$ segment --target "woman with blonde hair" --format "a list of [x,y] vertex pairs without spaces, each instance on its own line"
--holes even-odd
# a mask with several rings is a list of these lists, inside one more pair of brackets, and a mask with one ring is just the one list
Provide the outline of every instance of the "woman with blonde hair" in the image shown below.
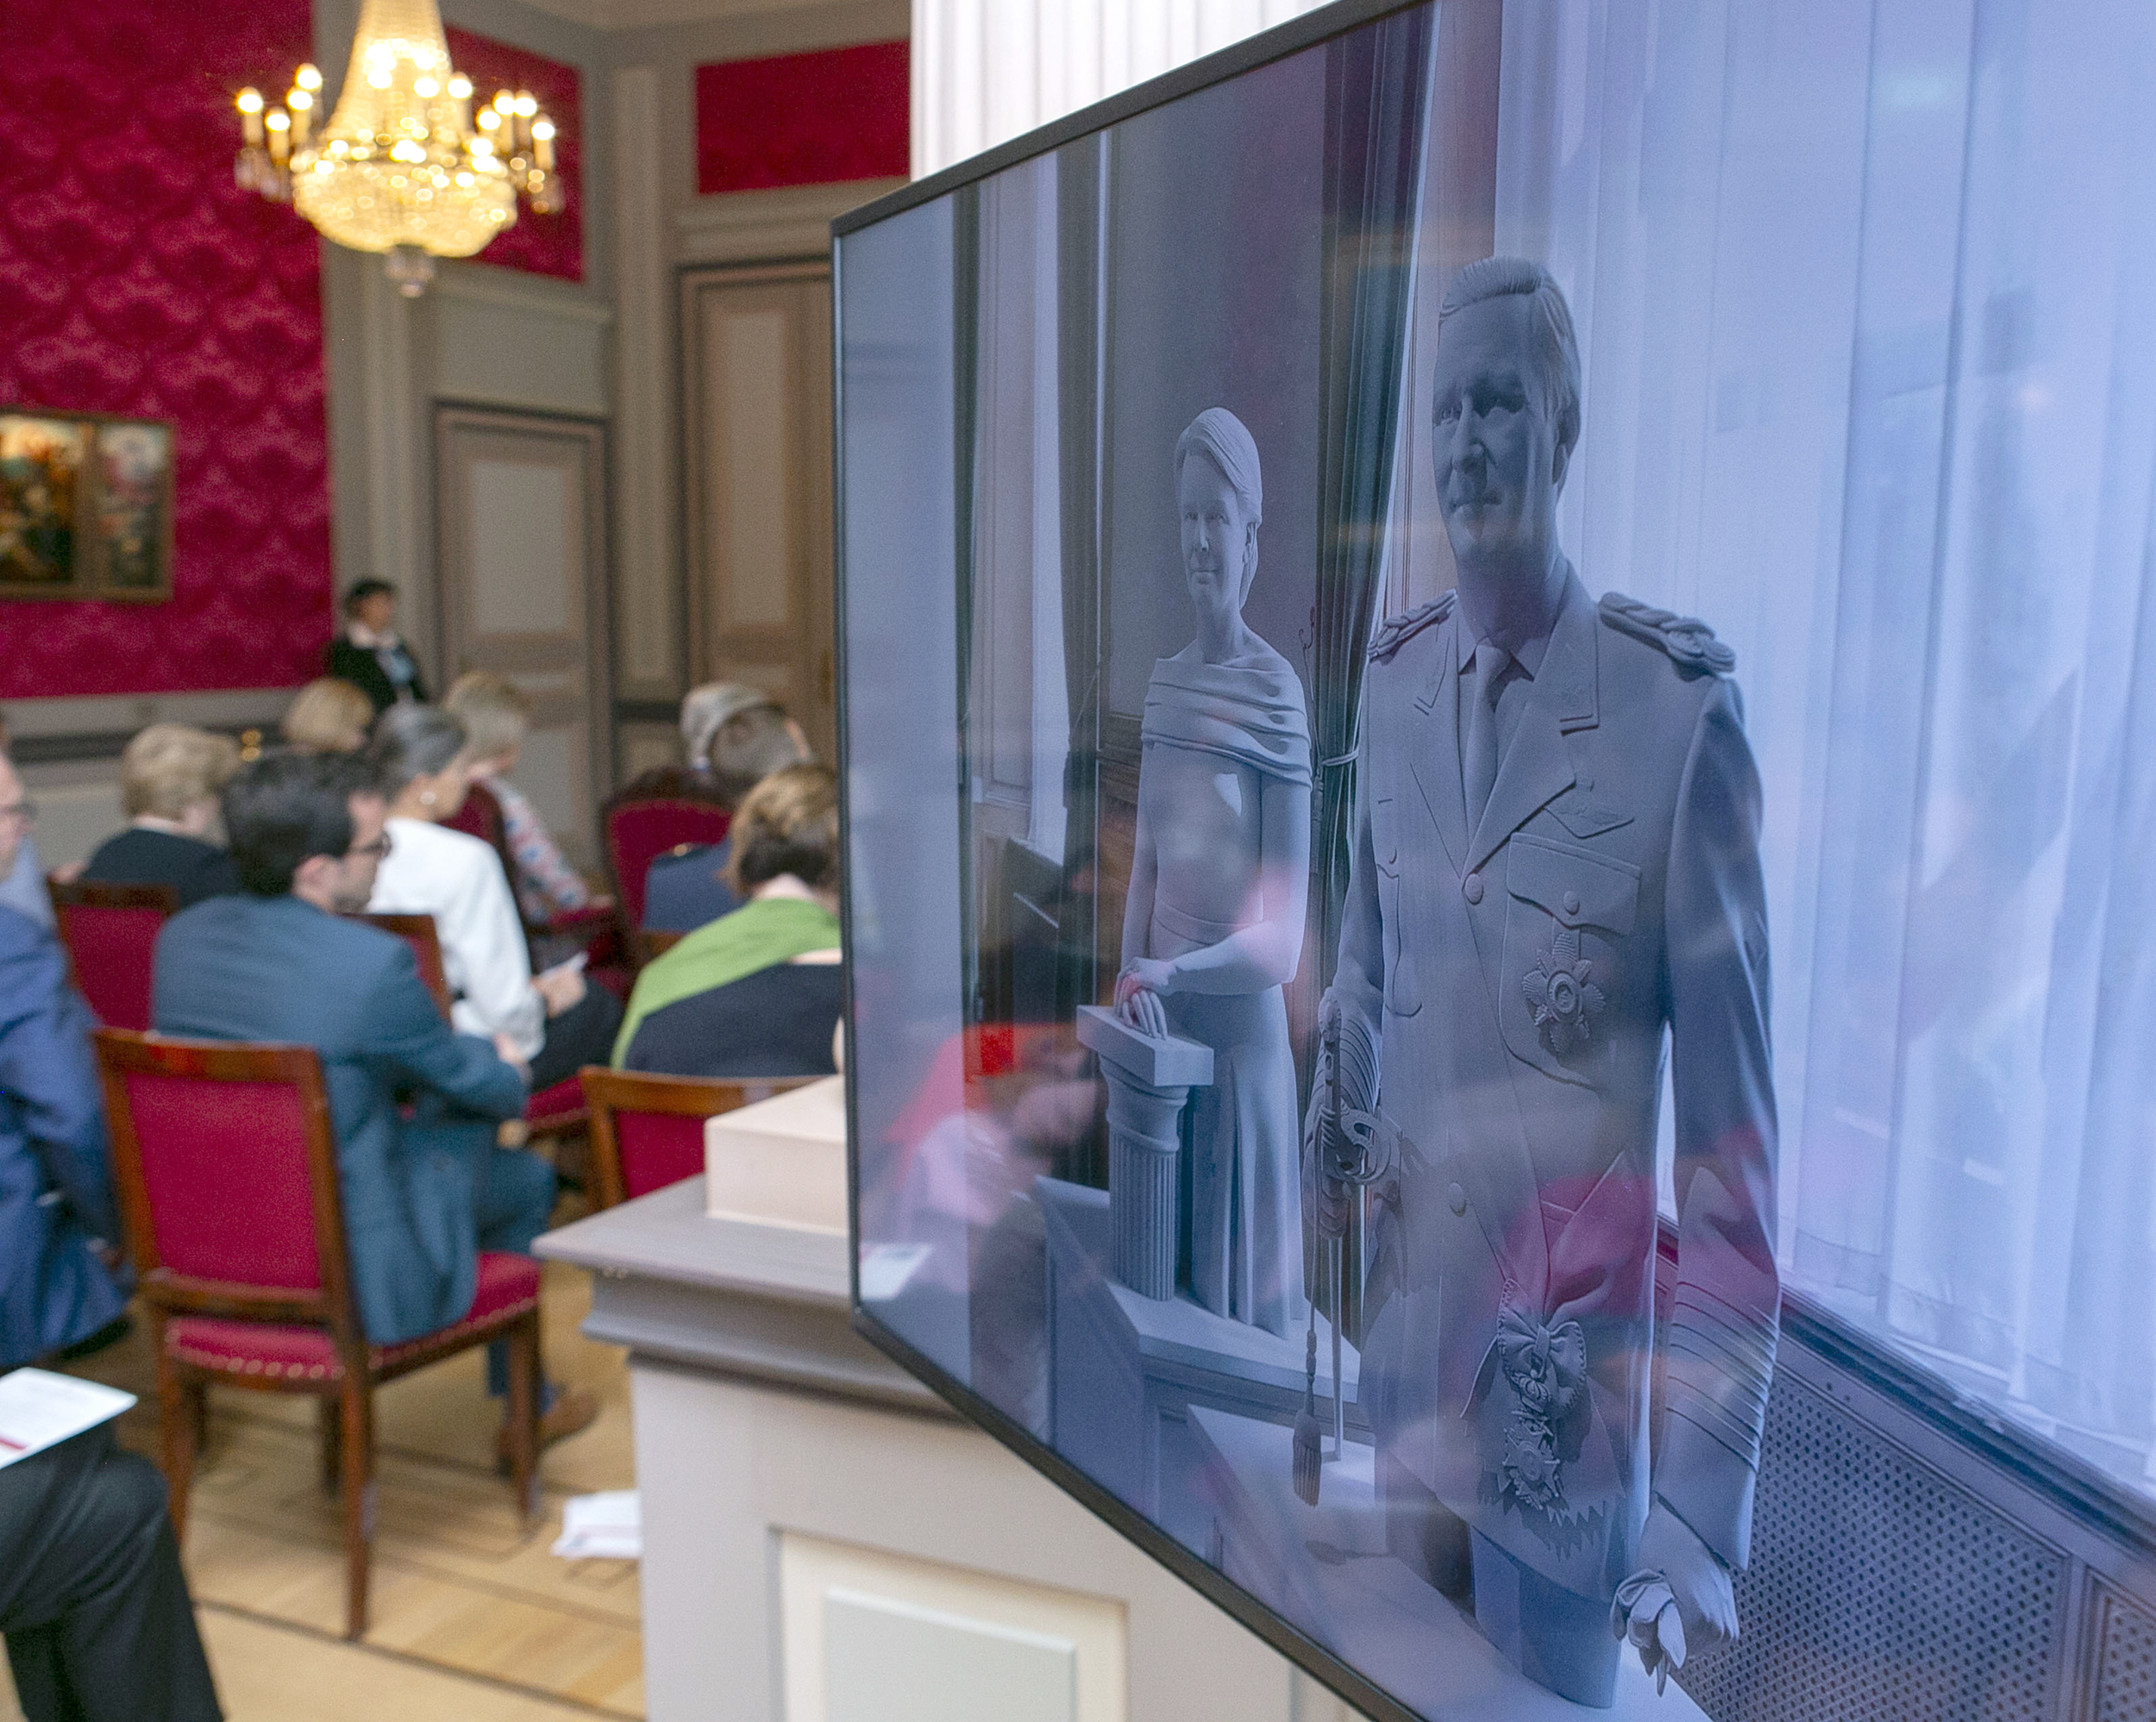
[[241,880],[229,854],[210,838],[219,819],[219,794],[240,767],[239,748],[230,738],[178,723],[150,724],[130,740],[121,756],[122,802],[131,823],[95,850],[79,875],[83,882],[113,885],[163,885],[174,888],[181,908],[241,889]]
[[484,786],[500,808],[507,848],[515,865],[512,883],[525,919],[536,924],[587,907],[592,899],[591,889],[561,854],[552,836],[527,798],[508,780],[520,756],[531,712],[531,701],[513,682],[490,671],[471,671],[458,678],[446,694],[442,706],[465,724],[469,773],[474,784]]
[[337,677],[322,677],[301,688],[280,720],[279,730],[286,744],[297,751],[313,754],[357,753],[367,744],[376,710],[365,691]]
[[734,816],[727,882],[744,905],[691,933],[640,973],[615,1047],[615,1068],[680,1075],[755,1077],[834,1074],[834,1034],[843,1006],[837,892],[839,873],[837,781],[828,767],[801,763],[772,773],[750,791]]

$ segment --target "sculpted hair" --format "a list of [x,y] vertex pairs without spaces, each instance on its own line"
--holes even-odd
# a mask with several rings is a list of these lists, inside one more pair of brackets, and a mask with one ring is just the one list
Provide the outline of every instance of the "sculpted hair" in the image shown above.
[[815,889],[836,884],[838,865],[837,778],[829,767],[805,762],[782,768],[761,780],[742,802],[730,826],[731,848],[724,875],[731,890],[744,899],[757,886],[787,873]]
[[178,821],[196,804],[214,799],[240,767],[239,749],[232,739],[182,723],[166,723],[147,726],[131,739],[122,754],[121,770],[123,809],[129,818],[147,815]]
[[1214,406],[1203,410],[1179,436],[1174,452],[1174,472],[1178,485],[1188,457],[1194,452],[1204,453],[1229,480],[1252,527],[1263,523],[1263,493],[1261,464],[1254,437],[1237,416],[1225,407]]
[[465,749],[468,735],[460,717],[439,708],[407,703],[390,707],[376,720],[371,751],[382,793],[392,800],[416,779],[442,772]]
[[266,755],[240,771],[225,786],[221,802],[230,854],[244,888],[257,896],[273,897],[289,893],[298,868],[312,855],[343,856],[351,847],[354,831],[348,805],[353,796],[377,792],[373,772],[361,755],[292,754]]
[[467,672],[454,683],[442,700],[443,709],[457,717],[466,728],[467,746],[473,759],[496,761],[522,743],[527,730],[532,709],[530,698],[505,677],[484,670]]
[[1445,323],[1453,315],[1472,304],[1512,294],[1530,299],[1533,356],[1545,410],[1556,431],[1559,448],[1569,452],[1576,445],[1581,429],[1581,366],[1576,335],[1566,300],[1551,274],[1540,266],[1520,257],[1494,256],[1467,265],[1453,279],[1440,304],[1438,337],[1441,344]]

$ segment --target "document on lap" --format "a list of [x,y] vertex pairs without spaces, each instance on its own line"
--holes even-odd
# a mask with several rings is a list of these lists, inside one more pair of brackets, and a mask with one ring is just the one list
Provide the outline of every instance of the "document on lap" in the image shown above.
[[26,1367],[0,1378],[0,1468],[4,1468],[115,1418],[137,1402],[135,1395],[100,1384]]

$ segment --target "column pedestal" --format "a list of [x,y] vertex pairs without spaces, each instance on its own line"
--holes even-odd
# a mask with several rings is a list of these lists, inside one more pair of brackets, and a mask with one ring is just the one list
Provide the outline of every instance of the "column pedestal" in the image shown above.
[[1163,1301],[1175,1295],[1179,1236],[1178,1188],[1179,1119],[1191,1087],[1210,1085],[1213,1074],[1212,1049],[1173,1036],[1158,1038],[1144,1036],[1100,1006],[1081,1006],[1077,1014],[1076,1037],[1097,1055],[1108,1089],[1107,1119],[1110,1137],[1109,1202],[1112,1223],[1111,1269],[1115,1280],[1146,1298]]

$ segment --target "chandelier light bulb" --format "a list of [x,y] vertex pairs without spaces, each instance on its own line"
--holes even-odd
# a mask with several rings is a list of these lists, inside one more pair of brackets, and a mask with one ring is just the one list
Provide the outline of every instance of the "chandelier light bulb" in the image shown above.
[[473,95],[473,85],[469,78],[461,73],[454,73],[450,78],[448,86],[448,94],[454,98],[461,101],[468,99]]
[[323,84],[322,74],[317,67],[310,63],[301,65],[295,74],[295,82],[301,90],[310,92],[321,90]]
[[263,98],[258,91],[251,86],[241,90],[236,98],[236,107],[242,114],[260,114],[264,105]]
[[441,86],[434,78],[423,76],[415,80],[413,87],[415,95],[423,99],[432,99],[440,94]]
[[291,122],[289,115],[281,109],[269,110],[265,116],[265,124],[273,131],[283,131],[289,128]]
[[305,87],[296,87],[285,98],[285,106],[295,113],[306,111],[311,109],[313,99],[311,93]]
[[556,136],[556,129],[550,119],[542,117],[536,120],[531,128],[535,140],[548,140]]
[[537,103],[536,99],[529,91],[517,93],[514,104],[514,111],[520,116],[530,118],[537,113]]
[[516,97],[508,91],[497,91],[492,104],[492,109],[501,115],[506,116],[514,113],[516,107]]

